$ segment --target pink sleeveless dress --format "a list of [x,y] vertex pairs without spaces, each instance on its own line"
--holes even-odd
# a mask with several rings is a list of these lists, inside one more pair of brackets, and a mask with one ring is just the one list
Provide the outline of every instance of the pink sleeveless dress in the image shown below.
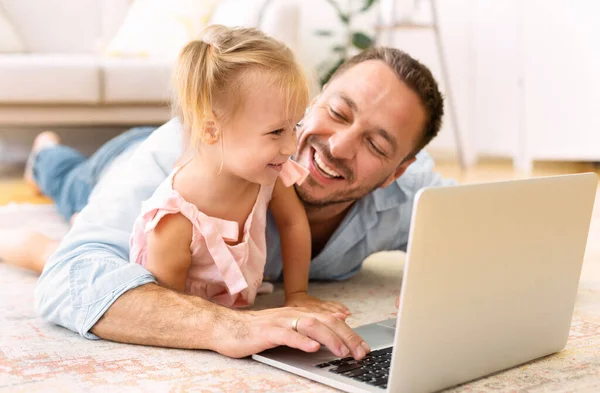
[[[258,290],[261,286],[266,258],[266,244],[265,235],[267,208],[272,195],[274,185],[261,186],[255,204],[244,225],[242,242],[232,246],[225,242],[236,242],[239,238],[239,223],[205,215],[193,204],[185,200],[172,186],[174,177],[181,167],[174,169],[168,177],[157,189],[150,199],[143,203],[141,215],[136,220],[130,240],[130,261],[146,266],[147,235],[165,215],[180,213],[192,223],[193,230],[190,248],[192,259],[187,275],[185,293],[198,296],[227,307],[245,307],[253,304]],[[308,174],[308,170],[289,159],[283,166],[279,176],[285,186],[303,182]]]

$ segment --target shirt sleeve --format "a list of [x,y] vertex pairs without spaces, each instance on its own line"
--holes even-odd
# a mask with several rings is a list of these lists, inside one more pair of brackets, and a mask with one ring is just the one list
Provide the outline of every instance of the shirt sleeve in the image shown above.
[[129,262],[129,239],[134,222],[140,211],[142,202],[150,197],[158,186],[168,175],[181,152],[182,141],[181,128],[177,120],[172,120],[153,133],[122,166],[107,171],[96,186],[87,205],[81,212],[74,225],[47,263],[36,287],[35,300],[38,313],[48,321],[77,332],[87,338],[98,338],[88,332],[117,298],[127,291],[138,286],[155,281],[154,277],[140,265]]
[[421,151],[417,156],[417,160],[407,168],[405,172],[397,181],[400,188],[406,197],[406,201],[399,206],[399,224],[400,234],[396,236],[399,241],[398,247],[394,247],[395,250],[406,251],[407,250],[409,231],[416,194],[421,189],[427,187],[437,187],[450,186],[458,184],[454,179],[445,179],[438,173],[434,171],[435,163],[432,157],[425,151]]
[[456,180],[443,178],[440,174],[434,171],[435,167],[435,163],[432,157],[425,151],[421,151],[417,156],[417,161],[410,166],[402,177],[406,176],[410,178],[415,195],[419,189],[426,187],[432,187],[449,186],[458,184]]

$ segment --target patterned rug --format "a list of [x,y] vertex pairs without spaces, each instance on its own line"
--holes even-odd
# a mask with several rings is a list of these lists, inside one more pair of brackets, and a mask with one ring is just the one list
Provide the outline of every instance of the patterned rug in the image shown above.
[[[336,390],[255,362],[249,359],[234,360],[206,351],[178,350],[120,344],[104,341],[89,341],[70,331],[44,322],[35,313],[33,306],[33,292],[37,277],[33,274],[0,264],[0,392],[135,392],[332,392]],[[447,392],[511,392],[600,392],[600,215],[595,212],[570,336],[566,348],[558,354],[452,389]],[[350,307],[353,313],[348,322],[352,327],[395,316],[394,300],[398,292],[404,254],[397,252],[373,254],[366,262],[363,269],[356,277],[341,283],[311,283],[311,292],[320,297],[339,300]],[[55,236],[65,232],[66,226],[57,219],[52,207],[41,206],[14,205],[0,208],[0,228],[18,223],[43,230]],[[283,300],[282,287],[276,287],[275,293],[258,297],[257,308],[280,305]]]

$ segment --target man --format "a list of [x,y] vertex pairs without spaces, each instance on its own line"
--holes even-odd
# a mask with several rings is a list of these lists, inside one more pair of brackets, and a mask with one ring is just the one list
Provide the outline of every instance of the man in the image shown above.
[[[364,357],[370,347],[341,320],[333,316],[295,308],[283,308],[258,311],[240,311],[223,308],[203,299],[189,296],[160,287],[149,272],[139,265],[128,263],[129,235],[142,201],[148,198],[167,175],[181,152],[182,141],[181,128],[177,120],[173,120],[153,133],[124,164],[115,165],[103,176],[70,232],[46,265],[36,290],[37,307],[44,318],[78,332],[89,339],[98,337],[123,342],[171,347],[209,349],[228,356],[241,357],[280,345],[286,345],[306,351],[316,351],[321,343],[338,356]],[[312,279],[346,279],[359,271],[363,260],[372,252],[406,248],[412,205],[415,194],[421,187],[442,185],[444,181],[432,173],[433,161],[424,153],[416,154],[440,131],[443,101],[435,81],[428,69],[401,51],[385,48],[368,50],[352,58],[335,73],[320,95],[312,101],[299,127],[299,144],[295,159],[310,170],[310,177],[296,190],[306,207],[311,229],[313,256],[310,275]],[[278,235],[273,220],[269,219],[267,230],[268,253],[264,279],[280,279],[282,270]]]

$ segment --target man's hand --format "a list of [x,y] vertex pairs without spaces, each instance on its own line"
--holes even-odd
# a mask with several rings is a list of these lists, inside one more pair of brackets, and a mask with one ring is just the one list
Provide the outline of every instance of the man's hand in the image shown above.
[[324,301],[309,295],[307,292],[298,292],[296,293],[286,295],[285,307],[302,307],[317,312],[328,314],[335,314],[337,313],[345,315],[342,319],[344,319],[351,314],[348,308],[341,303],[329,301]]
[[359,336],[341,319],[333,315],[311,312],[307,309],[286,307],[257,311],[241,311],[229,310],[226,316],[222,314],[213,330],[214,336],[211,342],[215,344],[210,349],[230,357],[240,358],[278,346],[284,345],[307,352],[315,352],[319,350],[321,344],[325,345],[333,354],[339,357],[352,356],[357,359],[362,359],[371,350],[367,343]]
[[285,345],[308,352],[316,352],[323,344],[338,357],[345,357],[351,355],[358,359],[363,358],[371,349],[342,319],[344,314],[326,314],[313,312],[302,308],[279,308],[260,311],[239,311],[223,307],[201,298],[187,295],[164,288],[154,284],[147,284],[128,291],[117,299],[91,330],[96,336],[113,341],[135,344],[179,348],[212,350],[230,357],[244,357],[276,346]]

